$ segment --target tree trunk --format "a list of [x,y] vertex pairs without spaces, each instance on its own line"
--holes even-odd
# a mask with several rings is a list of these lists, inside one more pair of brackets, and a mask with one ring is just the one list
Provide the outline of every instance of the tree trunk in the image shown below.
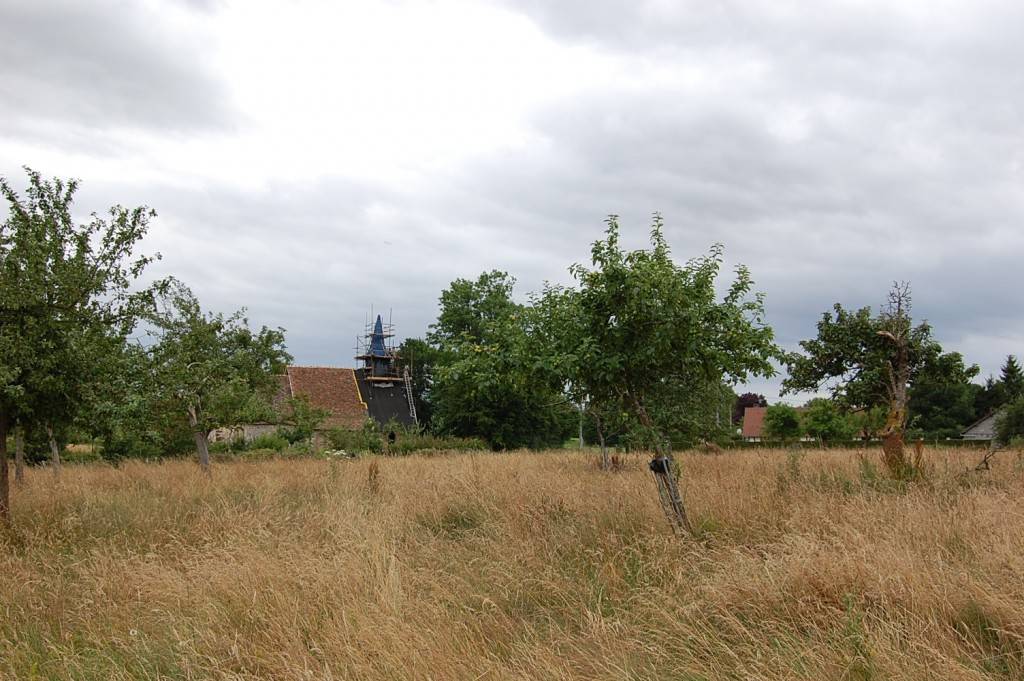
[[890,404],[885,425],[882,431],[883,462],[891,474],[898,479],[904,479],[908,474],[906,457],[904,447],[904,428],[907,416],[906,403],[897,399]]
[[578,434],[579,436],[578,448],[581,452],[584,448],[584,410],[581,405],[579,412]]
[[594,415],[597,433],[601,450],[602,464],[602,469],[607,471],[610,467],[610,463],[604,436],[603,433],[603,427],[600,415],[595,413]]
[[24,448],[25,444],[24,435],[24,426],[20,424],[16,427],[15,434],[15,483],[19,486],[24,485]]
[[911,371],[909,353],[909,340],[911,332],[911,321],[909,316],[910,300],[909,284],[895,283],[889,295],[889,310],[885,314],[888,320],[885,328],[877,333],[894,343],[894,353],[887,366],[889,384],[888,389],[889,406],[885,425],[882,431],[883,462],[893,477],[900,480],[912,479],[916,472],[907,459],[904,449],[904,436],[908,414],[908,387]]
[[654,435],[656,455],[650,465],[658,486],[660,501],[667,518],[676,533],[686,531],[692,535],[694,531],[689,519],[681,493],[678,489],[672,464],[671,452],[665,445],[664,439],[647,412],[642,402],[633,395],[632,400],[636,409],[637,415],[642,425]]
[[9,429],[9,418],[7,414],[0,412],[0,523],[6,525],[10,525],[10,492],[7,450],[7,437]]
[[59,477],[61,472],[61,465],[60,450],[54,436],[52,428],[48,423],[46,429],[51,455],[51,461],[55,477]]
[[896,478],[901,480],[910,478],[913,472],[906,457],[904,439],[905,430],[908,418],[908,404],[909,362],[905,339],[898,342],[894,366],[890,363],[890,399],[886,421],[882,431],[883,461],[890,473]]
[[637,411],[637,415],[642,425],[650,431],[655,438],[655,452],[659,455],[667,455],[671,453],[667,451],[661,434],[650,417],[642,403],[634,397],[633,401]]
[[208,442],[206,433],[200,426],[197,411],[194,407],[189,407],[188,412],[190,425],[193,431],[197,451],[200,465],[203,471],[208,474],[210,469]]

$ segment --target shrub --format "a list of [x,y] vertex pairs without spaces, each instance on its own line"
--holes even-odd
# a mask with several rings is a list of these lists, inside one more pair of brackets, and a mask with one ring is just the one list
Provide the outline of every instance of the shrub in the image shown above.
[[289,439],[280,431],[278,432],[262,434],[254,438],[244,446],[246,450],[255,450],[266,449],[278,451],[282,451],[288,447],[290,443]]
[[360,430],[355,430],[335,428],[325,432],[332,449],[356,452],[363,452],[380,453],[383,449],[382,436],[374,422],[367,420]]
[[1024,395],[1009,403],[1004,409],[996,421],[996,436],[998,441],[1003,444],[1010,444],[1017,439],[1024,438]]
[[766,435],[785,441],[797,439],[801,432],[801,427],[799,414],[794,407],[784,404],[777,404],[767,408],[764,424]]
[[313,438],[314,434],[329,415],[328,411],[312,405],[306,396],[289,399],[288,407],[292,424],[290,428],[281,429],[281,434],[287,438],[289,443],[304,441],[308,442]]
[[66,446],[61,453],[61,458],[64,463],[94,463],[102,460],[100,449],[96,446],[89,444],[84,445],[78,444],[74,444]]
[[824,443],[829,443],[850,440],[854,434],[854,428],[832,400],[817,398],[809,402],[802,418],[802,428],[810,436]]
[[[371,421],[360,430],[333,429],[325,433],[332,449],[350,452],[388,453],[398,455],[404,455],[427,450],[453,450],[457,451],[484,450],[488,448],[485,442],[476,438],[464,438],[440,436],[414,428],[407,428],[393,423],[380,427]],[[395,444],[386,445],[386,432],[395,432],[396,436]]]

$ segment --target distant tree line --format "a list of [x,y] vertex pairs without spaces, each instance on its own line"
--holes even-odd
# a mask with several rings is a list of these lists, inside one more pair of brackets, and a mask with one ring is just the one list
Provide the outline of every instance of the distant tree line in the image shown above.
[[762,295],[754,292],[748,269],[739,266],[724,298],[715,295],[723,254],[721,245],[681,266],[671,257],[660,217],[653,219],[649,248],[627,251],[619,245],[619,224],[614,216],[608,220],[605,237],[593,244],[590,266],[575,264],[569,269],[577,285],[566,287],[546,286],[523,303],[513,302],[514,278],[501,271],[484,272],[475,280],[456,279],[440,296],[440,315],[425,338],[406,340],[399,352],[412,367],[419,411],[431,429],[444,434],[482,437],[496,449],[559,445],[574,433],[597,443],[659,449],[688,446],[704,440],[728,439],[733,431],[735,395],[730,387],[752,375],[769,376],[775,372],[772,361],[783,358],[764,319]]
[[[477,438],[494,449],[558,447],[572,437],[598,445],[667,450],[734,438],[745,408],[768,403],[753,392],[737,397],[732,388],[752,377],[769,377],[786,367],[785,392],[829,395],[809,402],[802,416],[771,406],[767,419],[769,431],[785,438],[805,434],[826,441],[870,434],[882,437],[886,461],[895,476],[914,476],[901,449],[908,435],[955,436],[977,417],[1000,409],[1000,437],[1005,440],[1024,434],[1024,378],[1015,356],[1009,356],[1000,376],[976,385],[977,368],[955,352],[944,352],[927,323],[912,319],[909,285],[896,284],[882,309],[834,307],[819,318],[816,337],[802,342],[800,352],[784,352],[776,344],[748,268],[738,265],[729,281],[722,283],[723,246],[680,264],[672,256],[660,216],[653,217],[648,247],[630,250],[620,246],[618,219],[610,216],[603,237],[593,243],[588,262],[571,265],[572,286],[545,286],[517,300],[514,277],[503,271],[485,271],[474,279],[456,279],[441,293],[438,317],[423,338],[408,339],[399,347],[402,360],[411,370],[414,396],[422,426],[435,435]],[[78,225],[71,214],[77,182],[46,179],[30,169],[24,195],[0,178],[9,214],[0,227],[0,519],[9,516],[8,446],[13,446],[17,481],[26,463],[46,457],[59,475],[62,445],[73,440],[96,442],[104,458],[163,456],[194,451],[204,469],[209,466],[208,434],[216,427],[256,421],[285,423],[279,404],[274,406],[275,378],[289,361],[283,328],[251,328],[242,311],[226,314],[205,311],[186,285],[173,278],[147,282],[146,273],[159,254],[139,253],[154,210],[117,206]],[[302,404],[291,404],[290,432],[310,434],[321,416]]]

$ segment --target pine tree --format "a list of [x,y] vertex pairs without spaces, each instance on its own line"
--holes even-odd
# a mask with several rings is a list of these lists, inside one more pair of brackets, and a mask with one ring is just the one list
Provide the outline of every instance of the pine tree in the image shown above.
[[1012,401],[1024,394],[1024,374],[1015,356],[1011,354],[1007,358],[1001,370],[1001,382],[1003,385],[1007,401]]

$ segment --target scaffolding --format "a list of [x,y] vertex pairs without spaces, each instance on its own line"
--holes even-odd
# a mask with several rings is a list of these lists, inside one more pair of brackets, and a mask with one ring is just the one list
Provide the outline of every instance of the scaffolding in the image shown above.
[[355,359],[362,364],[356,371],[357,381],[363,384],[364,395],[372,416],[382,423],[392,416],[398,417],[399,413],[407,411],[407,416],[402,416],[398,419],[406,424],[411,419],[411,425],[418,425],[414,394],[409,366],[400,362],[399,352],[394,343],[394,327],[391,321],[385,322],[380,314],[373,316],[372,308],[363,332],[356,340]]
[[404,383],[404,378],[398,369],[398,352],[394,345],[394,327],[389,315],[389,321],[385,323],[382,319],[381,315],[377,315],[374,321],[367,320],[363,335],[356,338],[355,359],[363,363],[364,377],[370,384],[385,387],[395,383]]

